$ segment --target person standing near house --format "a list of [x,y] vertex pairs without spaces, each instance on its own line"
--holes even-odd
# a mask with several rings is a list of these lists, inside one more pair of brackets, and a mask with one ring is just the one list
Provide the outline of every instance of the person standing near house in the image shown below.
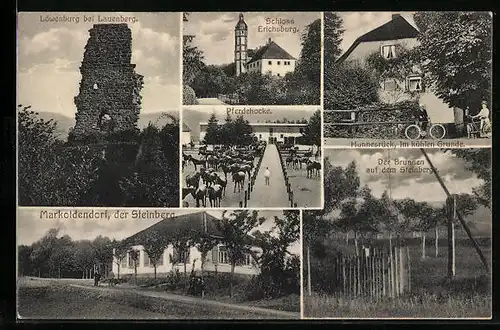
[[100,277],[102,276],[100,274],[97,270],[94,275],[94,286],[99,286]]
[[429,118],[428,114],[426,110],[426,106],[424,104],[420,104],[419,106],[419,110],[420,110],[417,116],[418,117],[418,121],[423,131],[426,132],[428,126]]
[[265,185],[270,185],[270,175],[271,175],[270,171],[268,167],[267,166],[264,172],[265,181]]
[[481,109],[478,114],[475,115],[470,118],[474,119],[479,118],[480,120],[480,130],[482,133],[485,126],[490,128],[490,121],[489,116],[490,112],[487,106],[487,102],[482,100],[481,105]]

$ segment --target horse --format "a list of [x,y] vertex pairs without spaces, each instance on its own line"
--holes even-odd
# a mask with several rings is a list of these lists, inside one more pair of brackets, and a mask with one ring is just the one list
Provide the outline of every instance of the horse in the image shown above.
[[222,186],[218,184],[214,184],[213,186],[208,187],[208,196],[210,204],[210,207],[220,207],[221,200],[222,196]]
[[241,189],[244,189],[244,183],[246,175],[245,172],[244,172],[238,171],[240,172],[233,173],[232,178],[233,176],[234,187],[234,191],[232,192],[236,193],[236,187],[238,187],[238,192],[241,192]]

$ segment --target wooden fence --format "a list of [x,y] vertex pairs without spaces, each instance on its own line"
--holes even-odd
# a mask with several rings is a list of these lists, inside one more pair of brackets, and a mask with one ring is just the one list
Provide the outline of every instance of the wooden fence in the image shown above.
[[231,105],[238,105],[239,103],[239,98],[238,94],[218,94],[217,97],[220,101]]
[[284,176],[285,186],[287,190],[288,198],[288,199],[290,203],[290,207],[297,207],[297,203],[294,200],[294,193],[291,187],[288,176],[287,171],[286,165],[283,159],[281,147],[277,143],[276,146],[278,152],[280,164]]
[[393,297],[397,297],[411,291],[411,261],[408,247],[395,247],[387,250],[365,249],[361,249],[362,252],[360,256],[344,256],[338,257],[333,260],[334,266],[334,272],[332,280],[338,283],[338,293],[346,297],[367,297],[372,298]]

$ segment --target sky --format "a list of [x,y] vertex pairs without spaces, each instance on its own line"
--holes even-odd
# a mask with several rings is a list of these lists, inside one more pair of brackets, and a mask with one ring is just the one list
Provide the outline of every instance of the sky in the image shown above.
[[[381,169],[386,165],[379,165],[378,173],[368,174],[367,169],[374,169],[378,164],[379,159],[391,159],[391,167],[396,168],[397,172],[404,166],[396,166],[393,160],[397,158],[401,160],[423,160],[424,164],[419,167],[430,169],[420,149],[381,150],[377,149],[326,149],[323,156],[329,159],[332,165],[345,167],[354,159],[356,163],[362,186],[366,184],[371,188],[374,196],[380,197],[384,190],[391,186],[391,194],[393,199],[411,198],[417,201],[426,201],[430,203],[444,203],[446,196],[433,173],[424,174],[400,173],[382,174]],[[477,187],[483,183],[475,174],[466,170],[464,161],[447,152],[443,152],[438,149],[426,149],[429,158],[438,171],[448,189],[452,194],[471,193],[473,187]]]
[[338,12],[338,15],[343,19],[343,29],[345,29],[340,47],[341,46],[342,53],[346,51],[353,43],[357,38],[370,31],[390,21],[391,19],[391,15],[398,13],[402,15],[409,23],[415,26],[413,18],[413,12]]
[[[178,109],[180,102],[181,57],[180,38],[181,13],[18,13],[18,104],[30,104],[35,111],[55,112],[71,117],[75,117],[76,107],[73,99],[77,95],[81,77],[79,67],[83,58],[84,48],[89,37],[89,30],[96,21],[98,15],[119,17],[120,15],[135,17],[136,23],[127,23],[132,31],[132,63],[136,65],[136,72],[144,76],[144,86],[142,90],[142,113],[156,112],[169,109]],[[78,22],[40,22],[47,17],[78,17]],[[84,22],[84,16],[94,16],[94,23]]]
[[[73,240],[93,239],[99,235],[106,236],[112,239],[121,240],[149,227],[162,220],[164,218],[133,218],[132,213],[133,209],[107,209],[108,213],[114,215],[117,210],[122,213],[128,211],[128,216],[122,219],[116,219],[112,216],[110,220],[85,219],[47,219],[47,217],[40,218],[42,209],[30,208],[18,208],[17,219],[17,243],[29,245],[42,238],[47,231],[52,228],[60,228],[60,236],[68,234]],[[282,211],[266,211],[259,211],[259,217],[266,217],[266,221],[260,226],[255,229],[263,232],[270,230],[274,225],[274,216],[283,217]],[[171,209],[158,209],[157,212],[171,213],[175,213],[175,216],[198,212],[198,211]],[[300,245],[299,242],[290,247],[289,251],[296,254],[300,253]],[[219,218],[222,216],[222,211],[215,211],[207,210],[207,213]],[[94,211],[104,211],[105,209],[94,209]],[[89,211],[93,209],[77,209]],[[60,210],[67,211],[73,209],[62,209]],[[42,210],[53,211],[47,208]],[[154,209],[148,209],[148,211],[154,211]],[[228,216],[231,212],[232,211],[228,211]]]
[[[298,59],[301,51],[301,35],[305,31],[305,27],[321,17],[320,12],[243,12],[244,19],[248,27],[248,48],[254,49],[267,43],[269,37],[289,53],[289,54]],[[203,13],[191,12],[188,18],[188,22],[183,22],[183,29],[185,34],[196,35],[192,43],[204,52],[205,63],[215,65],[232,63],[234,60],[234,29],[239,19],[240,12],[205,12]],[[259,32],[259,26],[272,26],[278,28],[281,26],[295,28],[296,32]],[[273,24],[272,20],[270,24],[266,24],[266,19],[272,19],[276,22],[286,20],[293,20],[293,24]]]

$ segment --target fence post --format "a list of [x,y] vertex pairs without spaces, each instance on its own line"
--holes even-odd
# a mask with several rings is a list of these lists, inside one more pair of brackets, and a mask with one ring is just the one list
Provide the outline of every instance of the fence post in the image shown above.
[[386,256],[384,251],[382,251],[382,287],[382,296],[386,296],[386,282],[385,269],[386,261],[385,263]]
[[394,273],[394,269],[393,252],[394,248],[395,247],[391,248],[389,258],[389,281],[390,279],[389,287],[390,297],[393,298],[395,297],[395,286]]
[[247,197],[248,193],[245,189],[244,198],[244,207],[247,207],[247,199],[248,201]]
[[342,269],[342,276],[343,282],[342,280],[343,288],[343,294],[344,296],[347,295],[346,288],[346,269],[345,258],[343,255],[341,259]]
[[296,208],[298,207],[296,201],[294,204],[295,209]]
[[243,207],[243,202],[241,201],[240,200],[239,205],[240,208]]
[[248,191],[248,199],[250,199],[251,185],[250,181],[248,184],[247,193]]
[[454,222],[456,218],[456,197],[457,196],[453,195],[446,200],[448,212],[447,230],[448,234],[447,240],[448,248],[448,278],[453,279],[456,273],[455,264],[455,239],[454,226]]
[[408,292],[411,292],[411,262],[409,250],[409,249],[408,245],[406,248],[407,262],[407,272],[408,288]]
[[400,294],[404,294],[406,287],[406,281],[405,277],[406,267],[406,263],[404,257],[403,248],[400,248],[399,250],[400,266]]

